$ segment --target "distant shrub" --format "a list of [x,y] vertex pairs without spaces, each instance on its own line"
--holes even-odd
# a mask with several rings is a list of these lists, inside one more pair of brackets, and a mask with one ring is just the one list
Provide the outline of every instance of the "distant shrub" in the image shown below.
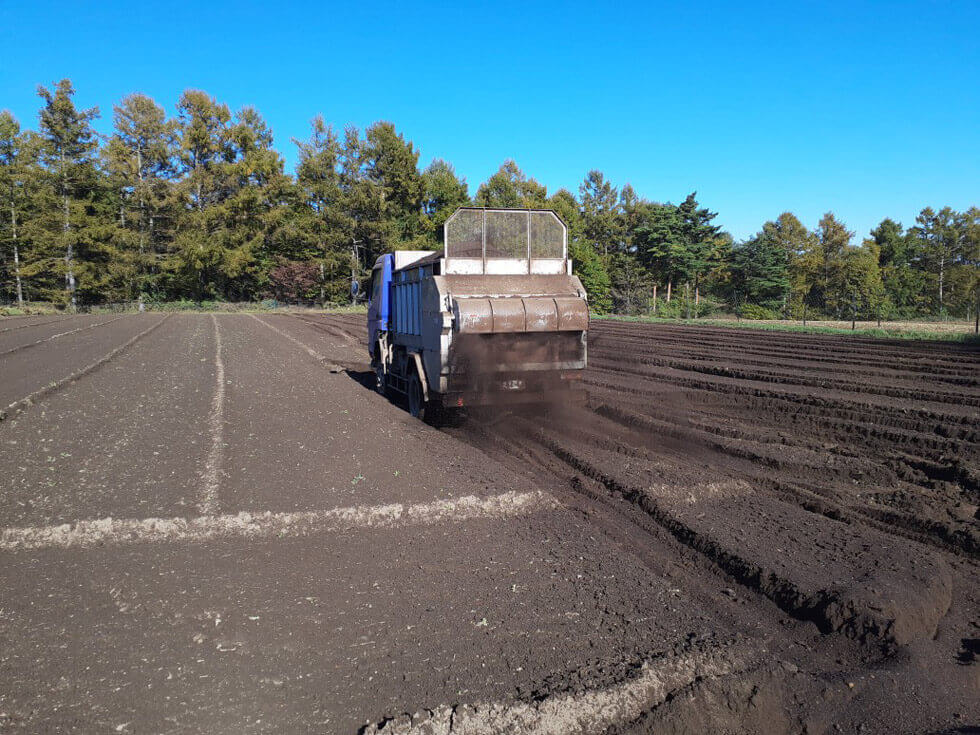
[[696,318],[703,318],[723,313],[725,310],[725,304],[717,301],[702,299],[699,304],[692,305],[692,309],[696,312]]
[[755,304],[744,304],[739,307],[739,314],[742,318],[750,320],[778,320],[784,318],[778,310]]
[[637,316],[654,316],[665,319],[684,319],[689,318],[693,319],[702,318],[718,314],[724,311],[724,305],[718,302],[702,298],[698,304],[692,297],[688,302],[682,296],[674,298],[669,302],[664,299],[658,298],[655,305],[651,302],[650,306]]
[[63,309],[56,307],[53,303],[25,301],[23,306],[16,306],[12,304],[4,306],[0,305],[0,315],[7,316],[22,316],[47,315],[63,313]]

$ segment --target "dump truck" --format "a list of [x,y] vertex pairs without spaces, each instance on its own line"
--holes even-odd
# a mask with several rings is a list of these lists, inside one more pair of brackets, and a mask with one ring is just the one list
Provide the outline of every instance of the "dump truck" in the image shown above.
[[385,395],[406,397],[410,414],[417,416],[474,406],[580,401],[585,394],[580,382],[587,362],[588,305],[586,291],[573,273],[567,246],[567,226],[553,210],[463,207],[453,212],[443,227],[443,249],[434,251],[398,251],[380,256],[373,267],[368,315],[368,347],[377,390]]

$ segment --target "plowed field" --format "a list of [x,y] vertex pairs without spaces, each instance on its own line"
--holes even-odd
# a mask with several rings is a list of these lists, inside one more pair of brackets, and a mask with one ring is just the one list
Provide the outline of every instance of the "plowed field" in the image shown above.
[[591,325],[587,405],[481,412],[431,426],[371,391],[360,315],[149,315],[0,321],[0,460],[0,732],[630,732],[964,732],[980,724],[980,522],[980,352],[972,346],[603,322]]

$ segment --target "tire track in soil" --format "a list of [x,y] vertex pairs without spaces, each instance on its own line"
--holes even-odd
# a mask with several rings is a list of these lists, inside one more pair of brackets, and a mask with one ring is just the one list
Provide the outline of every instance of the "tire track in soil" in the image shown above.
[[[768,544],[748,543],[741,533],[715,529],[720,519],[737,517],[742,528],[751,528],[757,518],[771,512],[774,525],[768,527],[774,538],[813,526],[819,516],[811,518],[771,498],[761,496],[742,480],[720,479],[691,485],[675,473],[667,479],[648,478],[658,483],[647,489],[619,476],[615,463],[602,455],[638,458],[644,453],[616,436],[611,449],[602,450],[594,437],[615,436],[607,427],[599,425],[583,431],[584,441],[570,439],[576,428],[556,430],[561,420],[542,422],[520,418],[507,428],[519,432],[523,442],[534,441],[574,470],[597,482],[611,496],[622,498],[643,511],[683,544],[706,557],[751,592],[766,597],[795,618],[815,623],[824,633],[837,632],[885,651],[931,634],[950,605],[951,579],[943,562],[927,553],[917,553],[918,565],[906,566],[893,557],[885,564],[868,552],[872,547],[867,531],[850,531],[833,519],[816,524],[816,534],[842,549],[864,546],[868,560],[834,554],[834,563],[848,570],[813,574],[798,556],[785,570],[781,564],[792,555],[775,562]],[[839,589],[833,578],[838,574],[846,578],[863,578],[879,591],[869,596],[860,589]],[[715,498],[739,497],[736,502],[724,501],[716,508]],[[825,551],[817,565],[822,570],[828,562]],[[911,583],[914,593],[901,594],[907,581]],[[582,485],[572,482],[568,488],[578,490]],[[878,539],[878,548],[889,546]]]
[[351,342],[360,344],[360,340],[356,333],[348,329],[337,328],[325,321],[321,320],[312,319],[300,314],[293,313],[291,316],[321,332]]
[[288,333],[269,323],[254,314],[248,314],[254,319],[275,333],[291,342],[299,347],[311,357],[321,363],[326,361],[326,358],[314,349],[294,337]]

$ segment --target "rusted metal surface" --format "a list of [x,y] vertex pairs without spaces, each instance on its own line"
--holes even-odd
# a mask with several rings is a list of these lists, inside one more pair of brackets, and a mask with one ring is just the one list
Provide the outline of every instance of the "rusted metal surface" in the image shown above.
[[580,297],[584,295],[580,290],[580,283],[576,277],[567,275],[542,275],[525,273],[517,275],[443,275],[449,294],[454,297],[473,296],[489,297],[512,296],[533,297],[537,296],[556,297]]
[[587,331],[589,319],[587,304],[583,299],[575,297],[553,298],[538,297],[534,298],[508,297],[496,298],[463,297],[453,300],[456,322],[456,332],[466,334],[499,334],[533,332],[578,331]]
[[521,332],[526,331],[526,319],[523,299],[516,298],[489,299],[491,311],[493,315],[493,333],[501,333]]
[[493,332],[493,314],[488,299],[466,298],[453,301],[457,331],[461,333],[480,334],[488,334]]
[[589,317],[588,306],[584,299],[559,297],[554,299],[558,314],[558,323],[557,330],[562,331],[584,331],[588,329],[589,323]]
[[510,275],[445,275],[446,288],[452,300],[457,332],[471,334],[497,334],[535,332],[542,333],[558,331],[587,331],[589,322],[588,307],[576,279],[567,275]]
[[557,331],[559,327],[558,311],[555,298],[527,298],[521,299],[525,312],[525,331],[532,332],[542,332]]

